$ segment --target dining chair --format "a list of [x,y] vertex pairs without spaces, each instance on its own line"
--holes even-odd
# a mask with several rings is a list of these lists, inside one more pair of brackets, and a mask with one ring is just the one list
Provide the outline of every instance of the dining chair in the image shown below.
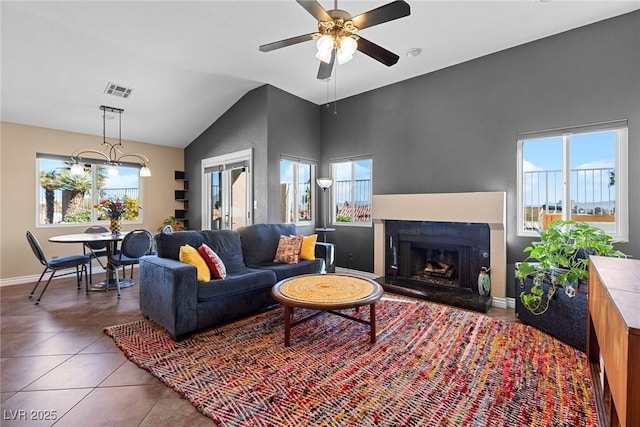
[[[141,229],[137,229],[126,234],[122,241],[120,249],[114,254],[112,254],[108,261],[109,267],[115,275],[118,297],[121,298],[120,287],[120,281],[118,271],[119,266],[123,268],[129,264],[133,270],[133,265],[138,264],[141,257],[147,255],[151,250],[153,238],[149,231]],[[123,272],[123,279],[125,276]]]
[[[85,255],[89,255],[92,259],[96,259],[102,268],[106,270],[106,265],[101,262],[100,257],[107,257],[108,254],[107,249],[107,242],[101,241],[103,242],[83,242],[83,252]],[[109,231],[105,227],[101,226],[89,226],[85,231],[85,233],[96,233],[94,234],[108,233]],[[92,261],[89,264],[89,283],[92,284]]]
[[[43,250],[36,237],[30,231],[26,231],[26,237],[31,248],[34,254],[39,261],[45,268],[29,296],[29,298],[32,298],[42,279],[47,272],[51,269],[51,274],[35,303],[38,306],[42,298],[52,279],[58,270],[62,270],[75,267],[75,272],[77,279],[77,290],[81,289],[81,283],[83,272],[85,277],[85,282],[86,292],[88,295],[89,291],[87,276],[87,264],[90,264],[92,258],[88,255],[71,255],[57,258],[47,259]],[[68,272],[57,275],[56,277],[60,277],[65,275],[74,274],[74,272]]]

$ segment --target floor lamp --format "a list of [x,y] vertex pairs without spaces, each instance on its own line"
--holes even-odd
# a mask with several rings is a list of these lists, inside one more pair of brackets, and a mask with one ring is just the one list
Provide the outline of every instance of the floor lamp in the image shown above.
[[[323,191],[323,204],[326,204],[326,190],[332,186],[333,182],[332,178],[325,177],[316,179],[317,184]],[[323,228],[317,228],[316,231],[323,232],[324,240],[326,243],[326,233],[330,231],[335,231],[335,229],[331,229],[327,228],[326,221],[326,212],[327,208],[323,208]]]

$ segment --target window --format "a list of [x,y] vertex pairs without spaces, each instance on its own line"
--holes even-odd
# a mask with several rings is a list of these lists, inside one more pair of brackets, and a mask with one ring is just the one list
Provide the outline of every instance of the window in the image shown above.
[[314,207],[312,203],[315,193],[315,186],[311,184],[315,183],[315,164],[310,162],[297,159],[282,158],[280,162],[280,175],[281,221],[285,223],[306,224],[312,223],[314,219],[313,215]]
[[550,222],[562,219],[570,219],[599,227],[616,239],[628,240],[627,175],[627,155],[628,133],[626,120],[608,123],[553,131],[520,134],[518,144],[518,222],[520,235],[537,235],[538,229],[546,229]]
[[332,176],[334,179],[334,184],[332,187],[332,194],[334,203],[333,218],[333,224],[367,225],[371,225],[371,209],[372,189],[371,185],[372,169],[372,160],[369,158],[336,162],[331,164]]
[[38,226],[70,224],[92,224],[102,222],[106,223],[107,219],[92,207],[100,200],[108,198],[115,200],[127,201],[133,208],[124,214],[123,221],[139,221],[141,213],[139,209],[140,187],[139,169],[135,167],[122,166],[118,168],[119,175],[115,176],[108,175],[106,165],[88,163],[84,163],[85,175],[75,175],[70,172],[70,162],[69,157],[37,154],[37,222]]

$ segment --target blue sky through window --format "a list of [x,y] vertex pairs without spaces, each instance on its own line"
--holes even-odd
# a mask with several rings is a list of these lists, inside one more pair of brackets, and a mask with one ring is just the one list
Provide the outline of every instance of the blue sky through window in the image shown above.
[[[570,167],[572,171],[570,185],[572,201],[578,204],[579,208],[589,210],[605,202],[609,208],[614,200],[614,194],[610,171],[615,170],[616,139],[616,130],[603,131],[579,134],[571,134],[570,139]],[[525,173],[525,204],[529,206],[540,204],[539,200],[549,200],[549,204],[554,203],[559,203],[562,196],[562,173],[543,174],[542,171],[561,171],[563,162],[562,157],[562,136],[525,140],[523,146],[523,169]],[[528,172],[542,172],[539,174],[526,174]]]

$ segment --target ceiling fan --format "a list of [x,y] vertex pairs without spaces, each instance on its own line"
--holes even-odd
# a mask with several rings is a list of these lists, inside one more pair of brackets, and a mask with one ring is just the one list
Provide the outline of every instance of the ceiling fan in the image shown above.
[[353,53],[357,50],[386,65],[391,66],[398,62],[399,56],[388,50],[360,36],[355,34],[356,31],[410,15],[410,5],[402,0],[397,0],[353,17],[347,12],[337,8],[337,0],[334,0],[334,9],[326,10],[315,0],[294,0],[318,20],[318,31],[266,44],[259,47],[259,51],[266,52],[311,40],[317,40],[318,51],[316,57],[321,60],[317,78],[321,80],[327,79],[331,76],[334,64],[337,60],[339,65],[345,63],[352,58]]

